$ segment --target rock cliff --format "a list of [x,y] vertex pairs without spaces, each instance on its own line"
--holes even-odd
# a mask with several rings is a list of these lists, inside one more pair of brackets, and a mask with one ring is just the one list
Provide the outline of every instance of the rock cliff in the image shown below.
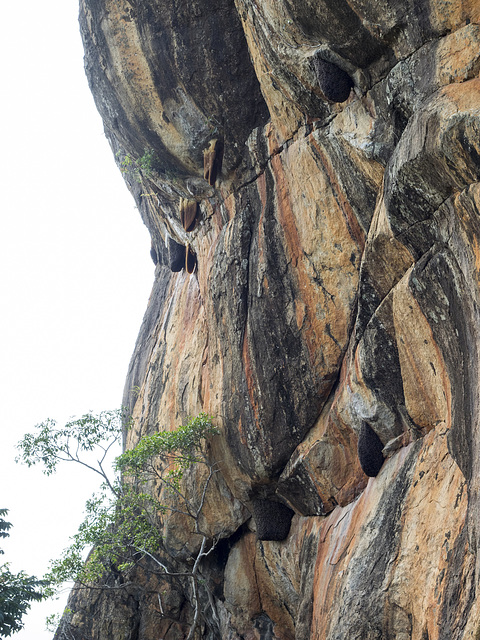
[[[211,446],[220,469],[207,498],[204,527],[219,543],[201,568],[205,587],[200,638],[235,640],[459,640],[480,638],[480,600],[476,592],[480,567],[479,286],[480,262],[480,3],[472,0],[80,0],[80,19],[87,75],[111,145],[151,236],[156,279],[128,373],[124,400],[137,424],[124,443],[132,447],[142,435],[174,426],[205,410],[222,430]],[[72,616],[55,637],[110,640],[179,640],[186,637],[193,610],[188,585],[139,571],[136,589],[78,592],[71,597]],[[199,543],[180,517],[171,517],[164,526],[164,557],[184,567]],[[162,615],[156,595],[162,593]]]

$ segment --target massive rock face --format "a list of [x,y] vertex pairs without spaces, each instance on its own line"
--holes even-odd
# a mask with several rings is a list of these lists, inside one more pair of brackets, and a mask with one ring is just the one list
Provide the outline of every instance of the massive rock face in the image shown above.
[[[208,494],[203,528],[221,542],[201,570],[206,584],[200,637],[229,639],[457,640],[480,638],[478,586],[480,530],[479,334],[480,218],[480,4],[475,0],[124,0],[81,0],[80,21],[85,46],[87,75],[119,165],[133,159],[136,170],[124,174],[151,235],[156,264],[154,287],[130,367],[124,398],[137,424],[125,440],[129,448],[144,434],[173,427],[203,410],[212,415],[222,432],[211,445],[221,471]],[[71,598],[67,637],[109,640],[174,640],[186,637],[192,614],[189,587],[146,574],[137,575],[138,588],[117,593],[80,592]],[[186,565],[197,543],[187,527],[173,518],[164,527],[165,558]],[[362,471],[370,442],[376,449],[374,474]],[[186,199],[197,217],[188,232],[182,224]],[[168,611],[161,616],[154,598],[161,589]]]

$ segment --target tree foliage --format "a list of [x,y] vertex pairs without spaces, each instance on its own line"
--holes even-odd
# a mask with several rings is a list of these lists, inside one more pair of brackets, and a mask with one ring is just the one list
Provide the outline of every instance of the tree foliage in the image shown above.
[[126,572],[142,559],[146,550],[151,553],[157,552],[160,546],[161,538],[155,519],[154,511],[157,507],[154,500],[150,495],[127,490],[113,496],[106,486],[102,485],[101,489],[87,501],[83,520],[74,536],[72,536],[70,546],[65,549],[59,558],[52,561],[46,577],[51,586],[50,591],[51,595],[66,582],[70,581],[82,585],[93,585],[102,586],[105,575],[113,569]]
[[[3,517],[7,515],[8,511],[7,509],[0,509],[0,537],[5,538],[10,536],[9,531],[13,525],[9,522],[7,522]],[[0,548],[0,554],[3,555],[4,553],[3,549]]]
[[[80,585],[107,586],[103,578],[114,569],[128,577],[129,571],[147,557],[155,563],[160,573],[167,576],[182,575],[191,580],[194,606],[194,620],[188,637],[192,637],[200,616],[198,593],[199,586],[198,571],[201,560],[213,550],[216,541],[208,542],[208,538],[200,529],[199,522],[210,481],[217,470],[215,464],[208,459],[206,442],[219,431],[204,412],[173,431],[162,431],[143,437],[135,447],[116,458],[113,477],[108,474],[105,465],[106,456],[119,437],[123,426],[132,424],[123,411],[101,412],[98,416],[87,414],[59,429],[55,421],[49,419],[36,427],[36,432],[25,436],[17,446],[20,452],[18,459],[28,465],[41,464],[47,476],[55,471],[60,461],[76,462],[100,475],[103,481],[99,492],[86,502],[84,519],[70,545],[59,558],[53,561],[46,577],[51,595],[67,581],[73,581]],[[202,542],[191,570],[180,574],[170,572],[159,556],[161,541],[160,517],[169,511],[177,511],[191,518],[196,532],[202,535]],[[182,480],[186,471],[196,465],[205,465],[206,472],[196,496],[188,496],[182,488]],[[160,483],[176,499],[160,503],[147,488],[150,482]]]
[[[9,563],[4,563],[0,568],[0,637],[8,637],[23,628],[24,624],[22,621],[24,616],[30,607],[32,601],[40,601],[46,597],[44,589],[46,585],[45,581],[40,580],[22,571],[13,574],[10,569]],[[0,537],[9,537],[9,531],[12,525],[3,518],[8,514],[8,509],[0,509]],[[4,554],[4,550],[0,549],[0,554]]]
[[[68,422],[62,427],[58,427],[56,421],[51,418],[35,426],[35,432],[25,435],[16,447],[20,451],[17,461],[31,466],[40,464],[45,474],[50,475],[56,471],[59,462],[75,462],[98,474],[109,487],[112,492],[116,491],[104,464],[110,450],[118,441],[123,427],[128,428],[130,421],[124,409],[104,411],[97,415],[89,413]],[[95,454],[96,462],[92,463],[86,454]]]
[[145,149],[143,155],[135,160],[130,153],[117,152],[117,156],[123,157],[120,163],[120,168],[121,172],[133,177],[138,183],[142,182],[142,178],[151,179],[158,166],[158,159],[154,151],[150,149]]
[[[135,448],[126,451],[116,459],[116,470],[121,473],[125,480],[136,485],[145,484],[154,479],[158,480],[175,493],[179,494],[181,481],[186,470],[197,464],[209,465],[205,445],[209,438],[218,433],[218,429],[212,424],[212,419],[203,412],[199,416],[190,419],[186,425],[179,427],[173,431],[162,431],[143,437]],[[182,499],[187,500],[182,493]]]

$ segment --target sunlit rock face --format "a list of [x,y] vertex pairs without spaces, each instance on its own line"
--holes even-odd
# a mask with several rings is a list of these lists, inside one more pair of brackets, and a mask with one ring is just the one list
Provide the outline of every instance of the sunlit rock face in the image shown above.
[[[173,427],[203,410],[212,415],[221,432],[211,446],[221,470],[206,502],[204,529],[221,541],[203,569],[206,589],[201,637],[228,639],[460,640],[480,637],[478,582],[480,459],[478,354],[480,250],[480,5],[477,0],[208,0],[81,0],[80,23],[85,46],[87,75],[111,145],[150,233],[157,260],[154,286],[128,374],[124,403],[130,407],[136,426],[126,436],[126,447],[133,446],[143,434]],[[192,613],[188,585],[166,586],[172,613],[169,619],[159,617],[150,586],[122,599],[122,621],[108,628],[108,594],[72,597],[70,630],[74,638],[185,639]],[[197,545],[188,527],[173,518],[165,526],[165,556],[185,564]],[[264,534],[261,505],[285,505],[295,512],[288,533]],[[364,474],[369,442],[375,442],[375,464]],[[125,157],[133,158],[139,171],[125,170]],[[185,201],[190,202],[193,222],[185,223]],[[140,159],[153,152],[149,167]]]

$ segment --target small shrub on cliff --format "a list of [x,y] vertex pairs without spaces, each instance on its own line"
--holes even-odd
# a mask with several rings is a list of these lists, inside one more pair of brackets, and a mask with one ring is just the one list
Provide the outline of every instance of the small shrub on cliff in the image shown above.
[[[140,183],[143,178],[148,179],[152,178],[157,160],[155,152],[150,149],[145,149],[144,154],[137,159],[134,159],[131,154],[126,153],[120,163],[120,168],[123,173],[133,176],[136,181]],[[121,155],[120,151],[117,155]]]

